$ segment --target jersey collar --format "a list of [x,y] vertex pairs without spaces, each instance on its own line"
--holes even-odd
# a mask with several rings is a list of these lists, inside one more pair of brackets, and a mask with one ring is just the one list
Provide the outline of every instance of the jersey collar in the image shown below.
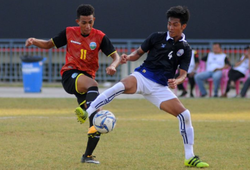
[[[185,38],[185,34],[183,32],[181,36],[182,36],[182,39],[179,40],[181,43],[182,41],[186,42]],[[173,38],[169,36],[169,32],[167,32],[167,34],[166,41],[170,40],[168,39],[175,40]]]

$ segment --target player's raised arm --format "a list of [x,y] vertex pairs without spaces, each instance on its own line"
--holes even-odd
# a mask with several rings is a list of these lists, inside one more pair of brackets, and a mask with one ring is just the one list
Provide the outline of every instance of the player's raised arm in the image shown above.
[[119,63],[124,64],[128,61],[135,61],[139,59],[145,52],[141,49],[141,47],[138,48],[138,49],[134,51],[130,54],[129,55],[125,54],[122,54],[121,58],[121,62]]
[[130,54],[129,54],[127,59],[129,59],[126,61],[135,61],[139,59],[144,53],[144,52],[141,48],[140,46],[139,48]]
[[119,65],[120,61],[120,57],[118,53],[116,52],[115,52],[111,55],[110,56],[113,60],[111,64],[106,69],[106,73],[110,75],[114,75],[116,73],[116,69]]
[[40,48],[45,49],[49,49],[55,46],[51,39],[49,40],[45,40],[33,38],[28,38],[26,41],[25,46],[27,47],[33,45],[34,45]]
[[181,69],[180,70],[180,75],[175,79],[168,79],[168,84],[169,88],[173,89],[177,88],[177,85],[182,83],[185,79],[187,75],[187,72],[185,70]]

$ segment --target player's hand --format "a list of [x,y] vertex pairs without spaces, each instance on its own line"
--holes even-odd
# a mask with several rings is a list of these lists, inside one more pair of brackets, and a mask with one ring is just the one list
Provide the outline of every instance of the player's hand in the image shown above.
[[34,39],[36,38],[28,38],[25,43],[26,48],[27,47],[31,45],[33,45]]
[[106,73],[109,75],[114,75],[116,72],[116,67],[112,65],[110,65],[110,66],[106,68]]
[[213,72],[215,72],[223,69],[217,68],[216,68],[216,70],[215,68]]
[[122,54],[121,57],[120,64],[126,64],[129,58],[127,54]]
[[168,87],[172,89],[175,89],[177,86],[176,79],[168,79]]

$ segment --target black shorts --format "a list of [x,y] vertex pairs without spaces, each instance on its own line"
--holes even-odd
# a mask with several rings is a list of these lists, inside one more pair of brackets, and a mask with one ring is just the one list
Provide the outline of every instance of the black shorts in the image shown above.
[[75,70],[67,70],[69,71],[65,71],[62,76],[62,84],[65,91],[70,94],[74,94],[76,97],[79,104],[79,105],[83,104],[84,101],[85,103],[86,97],[86,93],[79,93],[76,88],[76,82],[79,76],[83,74],[84,75],[88,76],[88,77],[92,78],[89,74],[83,71]]
[[75,87],[76,87],[76,82],[78,78],[81,74],[85,75],[91,78],[93,78],[87,73],[82,71],[76,70],[67,70],[69,71],[65,71],[62,76],[62,83],[63,87],[67,93],[72,94],[76,94],[78,93]]

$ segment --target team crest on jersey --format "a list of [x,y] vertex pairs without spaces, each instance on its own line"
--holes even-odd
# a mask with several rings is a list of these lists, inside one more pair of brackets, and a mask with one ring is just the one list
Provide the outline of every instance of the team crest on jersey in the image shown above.
[[73,79],[77,77],[78,73],[73,73],[71,76]]
[[95,50],[97,46],[96,42],[91,42],[90,45],[89,45],[91,50]]
[[184,50],[183,49],[179,49],[177,52],[177,56],[179,57],[183,55],[184,54]]

